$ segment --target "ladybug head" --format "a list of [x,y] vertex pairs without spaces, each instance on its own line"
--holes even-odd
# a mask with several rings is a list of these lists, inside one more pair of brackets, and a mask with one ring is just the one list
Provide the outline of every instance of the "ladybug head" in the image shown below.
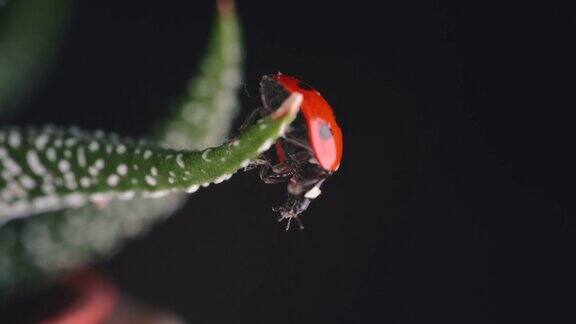
[[290,94],[287,89],[277,82],[274,75],[265,75],[262,79],[260,83],[260,88],[261,98],[264,105],[264,109],[269,112],[276,110],[284,101]]

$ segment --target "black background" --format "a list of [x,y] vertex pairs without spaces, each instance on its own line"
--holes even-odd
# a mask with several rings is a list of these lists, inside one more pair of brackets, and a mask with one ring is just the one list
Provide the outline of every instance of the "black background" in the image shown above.
[[[528,319],[550,322],[573,322],[575,237],[574,198],[575,163],[574,152],[574,16],[570,9],[550,3],[535,5],[478,4],[441,1],[424,2],[238,1],[246,42],[246,79],[242,96],[243,116],[259,105],[258,84],[261,75],[279,71],[297,76],[320,90],[333,106],[344,133],[345,147],[341,169],[325,185],[323,194],[302,217],[307,230],[285,232],[270,209],[282,201],[285,187],[261,185],[255,173],[240,174],[224,184],[201,190],[192,197],[184,209],[143,238],[132,242],[118,255],[99,267],[127,293],[152,305],[172,310],[194,323],[427,323],[436,321],[466,323],[509,322]],[[77,125],[87,128],[100,128],[135,137],[146,133],[191,76],[208,40],[214,9],[213,1],[174,1],[102,2],[82,1],[75,6],[71,28],[56,65],[39,91],[14,119],[14,123]]]

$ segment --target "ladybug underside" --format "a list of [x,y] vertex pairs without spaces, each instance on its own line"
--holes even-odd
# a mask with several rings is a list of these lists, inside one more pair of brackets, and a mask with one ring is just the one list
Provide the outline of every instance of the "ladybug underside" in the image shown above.
[[[260,166],[260,177],[266,183],[274,184],[288,181],[288,200],[284,205],[274,209],[281,213],[280,220],[287,219],[289,228],[291,219],[296,219],[302,229],[303,228],[297,216],[309,207],[310,202],[320,194],[320,187],[324,181],[331,173],[320,166],[313,153],[307,135],[306,122],[300,113],[293,123],[286,135],[278,141],[275,147],[276,153],[272,149],[263,154],[258,162]],[[263,77],[261,84],[261,93],[264,106],[260,112],[263,116],[274,112],[290,94],[274,80],[268,77]]]

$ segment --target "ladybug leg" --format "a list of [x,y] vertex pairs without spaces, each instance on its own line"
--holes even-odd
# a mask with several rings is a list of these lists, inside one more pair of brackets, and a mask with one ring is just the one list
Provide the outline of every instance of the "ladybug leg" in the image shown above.
[[314,153],[313,152],[311,148],[307,142],[303,142],[303,141],[295,137],[289,135],[285,135],[284,140],[288,143],[297,146],[306,150],[310,153]]
[[302,221],[299,218],[297,214],[293,215],[291,215],[286,217],[282,216],[279,220],[279,222],[280,222],[285,219],[288,219],[286,227],[286,231],[288,231],[290,228],[292,218],[293,220],[294,218],[297,222],[300,230],[303,230],[304,228]]
[[275,165],[271,165],[270,163],[262,165],[260,171],[260,177],[265,183],[270,184],[275,184],[285,182],[289,178],[293,176],[296,172],[293,166],[288,163],[284,162],[285,163],[280,163]]
[[309,163],[309,161],[312,156],[311,152],[305,151],[298,151],[300,152],[292,153],[288,153],[290,159],[294,165],[304,166]]
[[253,125],[256,120],[258,117],[262,117],[270,113],[264,107],[260,107],[253,110],[250,113],[242,123],[239,129],[240,132],[242,132],[248,128],[249,126]]
[[260,166],[263,166],[270,165],[270,163],[267,157],[261,156],[261,157],[251,160],[249,164],[244,168],[244,171],[249,171],[254,169]]

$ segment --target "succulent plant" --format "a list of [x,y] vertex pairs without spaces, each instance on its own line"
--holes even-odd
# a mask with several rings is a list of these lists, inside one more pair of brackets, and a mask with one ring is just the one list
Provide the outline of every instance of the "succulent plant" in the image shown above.
[[[211,39],[196,75],[190,81],[186,90],[146,139],[130,139],[103,131],[92,131],[48,125],[44,127],[24,127],[5,125],[0,128],[0,296],[30,287],[109,255],[118,249],[126,239],[142,233],[156,222],[172,214],[192,192],[209,185],[221,183],[249,164],[273,144],[295,117],[302,97],[297,94],[287,99],[277,113],[260,120],[236,137],[227,139],[238,105],[237,92],[241,82],[243,56],[240,25],[232,1],[219,1]],[[0,52],[0,71],[15,73],[14,79],[31,79],[30,69],[7,68]],[[58,27],[65,19],[44,19],[50,30],[63,30]],[[11,93],[25,93],[24,89],[11,89]],[[33,4],[38,0],[13,0]],[[59,0],[62,6],[69,6],[66,0]],[[27,81],[13,87],[29,85]],[[54,44],[36,44],[41,47]]]

